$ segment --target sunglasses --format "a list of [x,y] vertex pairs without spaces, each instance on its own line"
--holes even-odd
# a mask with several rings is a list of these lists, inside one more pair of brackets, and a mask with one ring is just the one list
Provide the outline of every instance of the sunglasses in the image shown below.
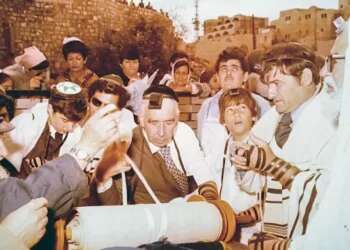
[[328,55],[326,59],[326,63],[328,72],[332,72],[336,63],[340,60],[345,60],[345,56],[344,55],[334,54],[330,54],[332,55]]
[[95,97],[92,97],[91,102],[94,106],[99,107],[106,105],[105,104]]

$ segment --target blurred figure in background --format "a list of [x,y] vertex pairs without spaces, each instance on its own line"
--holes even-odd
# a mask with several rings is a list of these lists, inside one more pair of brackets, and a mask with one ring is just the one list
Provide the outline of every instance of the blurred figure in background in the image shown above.
[[83,88],[86,88],[99,78],[95,73],[86,67],[87,58],[89,51],[88,47],[83,43],[83,41],[76,37],[64,37],[62,51],[67,64],[68,68],[64,73],[57,78],[57,82],[69,81],[77,84]]

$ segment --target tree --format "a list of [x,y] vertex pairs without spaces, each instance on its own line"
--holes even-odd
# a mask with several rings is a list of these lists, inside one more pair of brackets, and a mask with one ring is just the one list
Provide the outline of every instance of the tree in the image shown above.
[[168,62],[171,55],[175,49],[176,43],[175,33],[171,21],[164,16],[160,15],[148,15],[139,11],[136,19],[134,13],[135,10],[129,10],[125,21],[128,25],[117,32],[110,30],[105,33],[102,44],[91,49],[91,52],[93,60],[89,62],[89,65],[97,74],[102,75],[115,72],[116,67],[118,67],[120,59],[120,52],[128,45],[133,44],[137,46],[141,55],[141,64],[140,70],[147,73],[152,72],[156,69],[160,69],[161,72],[165,72],[167,69]]

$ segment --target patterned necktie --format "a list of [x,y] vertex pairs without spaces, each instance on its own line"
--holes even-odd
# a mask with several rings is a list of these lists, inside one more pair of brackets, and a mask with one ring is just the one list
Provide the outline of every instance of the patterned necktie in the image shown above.
[[175,180],[177,184],[178,184],[183,195],[187,195],[189,190],[188,182],[187,180],[187,176],[181,171],[177,168],[173,160],[172,159],[170,152],[170,148],[171,147],[167,146],[159,149],[159,152],[163,158],[168,169],[168,170],[171,174]]
[[292,113],[286,113],[284,114],[283,114],[275,132],[275,137],[277,145],[281,148],[283,147],[289,136],[292,129],[291,126],[292,121],[291,114]]

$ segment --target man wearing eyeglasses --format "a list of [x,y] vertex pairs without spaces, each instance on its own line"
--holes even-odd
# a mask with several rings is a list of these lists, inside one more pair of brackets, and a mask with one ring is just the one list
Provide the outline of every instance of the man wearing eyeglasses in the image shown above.
[[[88,185],[87,179],[85,174],[87,163],[84,159],[80,159],[78,151],[72,151],[67,154],[48,162],[41,168],[33,172],[24,180],[16,178],[0,178],[0,190],[2,194],[0,198],[0,249],[14,249],[23,250],[31,248],[42,238],[45,233],[48,220],[48,208],[53,211],[56,218],[66,214],[71,208],[77,204],[77,201],[87,193]],[[115,121],[118,117],[118,113],[114,105],[108,105],[97,112],[91,117],[84,128],[83,133],[79,141],[75,146],[75,149],[83,150],[92,156],[106,144],[124,141],[131,141],[131,133],[128,131],[121,131],[119,127],[115,125]],[[2,136],[12,130],[14,126],[4,120],[0,120],[0,157],[7,157],[8,153],[2,143]],[[104,160],[111,163],[120,160],[115,154],[111,154],[113,147],[109,147],[104,156]],[[113,164],[105,165],[101,164],[96,172],[107,171]],[[4,95],[0,95],[0,108],[4,107],[8,98]],[[41,247],[48,248],[47,242],[43,242]],[[0,165],[0,173],[4,170]]]
[[287,249],[289,242],[276,243],[276,236],[282,239],[293,239],[305,234],[308,228],[308,224],[318,207],[327,184],[327,177],[324,173],[330,170],[334,156],[336,124],[333,116],[329,117],[325,111],[327,107],[329,96],[326,91],[321,91],[322,87],[315,53],[301,44],[295,43],[289,43],[274,46],[265,54],[263,63],[264,81],[268,84],[270,95],[273,99],[274,107],[263,116],[255,125],[252,130],[252,138],[256,145],[252,146],[243,144],[237,145],[240,149],[235,152],[234,160],[235,166],[245,169],[251,169],[268,176],[267,183],[266,196],[264,201],[263,224],[263,234],[258,236],[250,242],[252,246],[273,249],[278,246],[282,249]]
[[[203,102],[198,114],[197,133],[199,139],[202,145],[206,143],[202,141],[212,141],[213,138],[204,139],[203,137],[213,134],[210,129],[205,129],[206,124],[209,124],[208,128],[211,128],[210,124],[219,125],[220,127],[219,118],[219,99],[223,92],[230,89],[241,88],[247,80],[248,76],[248,65],[245,52],[241,49],[237,47],[230,47],[221,52],[221,53],[218,57],[215,67],[221,89],[218,93]],[[261,114],[265,113],[270,107],[269,102],[262,97],[253,93],[252,94],[253,98],[255,99],[259,107]],[[223,131],[225,136],[228,134]]]
[[[134,121],[134,117],[132,112],[125,107],[130,98],[130,96],[126,89],[122,85],[122,80],[118,81],[118,75],[110,75],[107,77],[103,77],[99,79],[93,83],[88,87],[88,114],[85,119],[86,120],[96,113],[100,109],[109,104],[112,104],[116,106],[119,113],[118,121],[117,122],[121,129],[126,126],[131,130],[137,125]],[[97,164],[102,156],[104,149],[99,152],[96,155],[91,161],[88,167],[92,169],[96,168]]]

